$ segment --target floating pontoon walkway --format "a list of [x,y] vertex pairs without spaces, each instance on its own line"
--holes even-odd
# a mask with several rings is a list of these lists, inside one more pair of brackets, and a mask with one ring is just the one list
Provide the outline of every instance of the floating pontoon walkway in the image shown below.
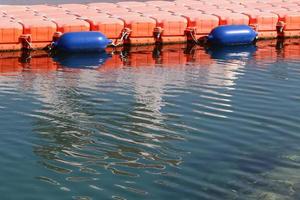
[[42,48],[49,44],[63,33],[67,32],[88,31],[97,31],[101,32],[111,39],[121,43],[137,45],[141,44],[166,43],[179,43],[200,38],[206,36],[214,28],[221,25],[244,24],[251,26],[259,33],[259,38],[294,37],[300,37],[300,4],[299,0],[201,0],[176,0],[174,1],[155,1],[139,2],[131,1],[115,3],[93,3],[85,5],[81,4],[39,5],[22,6],[8,5],[0,5],[0,50],[18,50],[23,47]]

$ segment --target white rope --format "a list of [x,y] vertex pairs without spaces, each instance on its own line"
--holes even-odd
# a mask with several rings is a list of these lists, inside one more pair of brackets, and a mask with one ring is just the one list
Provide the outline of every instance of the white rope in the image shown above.
[[128,37],[129,33],[128,31],[124,30],[122,33],[122,37],[121,35],[120,39],[115,40],[119,42],[115,43],[114,42],[110,44],[114,47],[116,47],[123,44],[124,40]]
[[24,39],[25,43],[26,42],[30,49],[34,49],[33,48],[30,42],[25,38]]
[[195,39],[195,35],[191,33],[191,36],[195,43],[198,44],[199,44],[199,41],[196,37]]

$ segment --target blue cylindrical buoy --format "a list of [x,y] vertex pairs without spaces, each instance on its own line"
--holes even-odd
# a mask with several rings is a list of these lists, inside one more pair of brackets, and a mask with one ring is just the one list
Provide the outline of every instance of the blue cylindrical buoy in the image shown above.
[[89,31],[91,32],[71,32],[63,34],[57,41],[53,43],[54,48],[60,51],[72,53],[89,52],[97,52],[102,51],[112,42],[105,35],[99,32]]
[[223,25],[225,26],[221,26],[217,27],[211,31],[207,38],[207,42],[211,44],[220,45],[240,45],[251,44],[256,41],[257,37],[257,32],[253,30],[250,26],[244,25]]

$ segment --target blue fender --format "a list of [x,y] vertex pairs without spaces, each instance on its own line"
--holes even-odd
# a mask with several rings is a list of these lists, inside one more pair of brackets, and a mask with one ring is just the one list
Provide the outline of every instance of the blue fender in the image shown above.
[[217,27],[211,31],[207,38],[207,42],[210,44],[217,45],[224,45],[222,46],[231,45],[238,45],[251,44],[255,42],[257,38],[257,32],[253,30],[250,26],[246,25],[223,25],[225,26],[221,26]]
[[99,32],[89,31],[91,32],[71,32],[63,34],[53,45],[56,50],[63,52],[75,53],[82,52],[97,52],[102,51],[112,42],[106,36]]

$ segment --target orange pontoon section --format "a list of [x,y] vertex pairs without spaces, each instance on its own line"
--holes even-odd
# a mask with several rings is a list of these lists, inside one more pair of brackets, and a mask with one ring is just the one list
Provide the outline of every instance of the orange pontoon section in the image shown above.
[[175,0],[173,1],[148,1],[144,2],[130,1],[126,1],[115,3],[66,4],[54,5],[34,5],[22,6],[0,5],[0,50],[17,50],[23,47],[42,48],[51,43],[54,38],[66,32],[83,31],[97,31],[101,32],[117,43],[124,33],[128,35],[122,39],[125,44],[149,44],[158,42],[165,43],[173,43],[184,42],[208,35],[211,30],[217,26],[235,24],[244,24],[252,26],[259,34],[259,38],[294,37],[300,37],[300,3],[295,0],[221,0]]
[[8,19],[5,17],[0,17],[0,22],[1,26],[0,31],[0,50],[15,50],[20,49],[21,45],[19,43],[19,39],[20,37],[23,33],[23,28],[21,24],[13,20],[9,19]]

